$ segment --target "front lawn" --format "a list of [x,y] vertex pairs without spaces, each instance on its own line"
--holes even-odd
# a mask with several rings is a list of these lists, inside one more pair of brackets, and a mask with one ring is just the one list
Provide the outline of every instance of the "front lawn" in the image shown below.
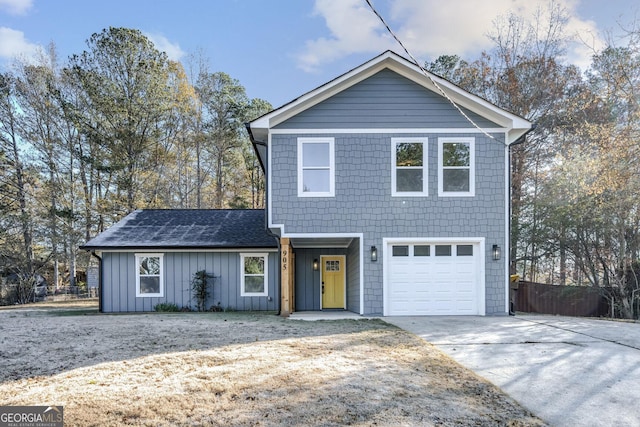
[[[63,405],[65,425],[82,426],[135,426],[252,425],[268,426],[291,425],[358,425],[465,425],[486,426],[544,424],[495,387],[460,366],[423,340],[378,320],[349,320],[310,322],[286,320],[271,314],[241,313],[165,313],[118,315],[89,314],[87,308],[80,308],[76,315],[62,305],[34,310],[27,307],[0,311],[0,401],[2,405]],[[65,310],[65,316],[55,316],[55,310]]]

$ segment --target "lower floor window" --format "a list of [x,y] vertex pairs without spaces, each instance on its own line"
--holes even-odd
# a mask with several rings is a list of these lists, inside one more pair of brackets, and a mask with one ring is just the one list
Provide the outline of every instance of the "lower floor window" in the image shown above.
[[240,279],[241,291],[241,296],[268,296],[268,285],[267,281],[268,273],[268,254],[252,254],[246,253],[244,254],[240,254],[241,260],[241,275]]
[[136,297],[164,297],[163,264],[163,254],[135,254],[136,264]]

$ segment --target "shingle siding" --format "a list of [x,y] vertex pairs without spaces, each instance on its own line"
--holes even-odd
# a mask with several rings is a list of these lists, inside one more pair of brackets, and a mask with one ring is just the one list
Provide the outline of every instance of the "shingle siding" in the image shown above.
[[360,239],[353,239],[353,240],[348,248],[347,257],[347,309],[354,312],[361,313],[360,300]]
[[[271,223],[284,225],[284,233],[362,233],[365,255],[374,244],[379,250],[379,260],[373,263],[366,255],[363,261],[363,271],[353,270],[358,253],[353,246],[348,253],[348,286],[347,297],[350,307],[359,306],[359,288],[354,287],[355,278],[362,273],[364,283],[363,310],[366,315],[381,315],[383,311],[383,256],[382,239],[393,237],[485,237],[485,282],[486,290],[485,309],[487,314],[504,314],[506,277],[503,263],[491,261],[491,245],[496,244],[503,246],[506,239],[505,157],[507,153],[503,133],[494,133],[492,139],[477,131],[443,98],[390,71],[385,70],[297,115],[276,127],[287,131],[273,133],[270,142],[271,174]],[[297,137],[335,137],[335,198],[301,198],[297,196]],[[428,137],[428,197],[391,197],[391,139],[395,137]],[[475,197],[438,197],[438,137],[470,137],[475,139]],[[317,129],[371,129],[365,133],[318,133]],[[494,124],[476,115],[466,112],[480,126],[497,128]],[[409,132],[413,129],[451,129],[453,132]],[[305,133],[305,129],[316,129],[313,133]],[[375,129],[384,129],[385,133],[376,133]],[[388,129],[400,129],[396,134]]]

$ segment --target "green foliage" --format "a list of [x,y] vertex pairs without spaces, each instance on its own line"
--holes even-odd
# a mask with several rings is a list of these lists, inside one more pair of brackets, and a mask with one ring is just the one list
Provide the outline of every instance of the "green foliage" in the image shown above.
[[154,306],[154,311],[159,312],[180,312],[181,310],[177,305],[173,303],[169,303],[165,302],[166,303],[160,303]]
[[194,273],[191,283],[191,288],[193,292],[193,298],[196,302],[196,307],[197,311],[206,311],[206,303],[210,295],[210,288],[209,279],[213,279],[215,277],[213,275],[208,273],[204,270],[201,270]]
[[264,177],[243,124],[272,109],[267,101],[248,98],[240,82],[222,72],[210,73],[204,66],[188,74],[197,78],[190,81],[181,63],[171,61],[139,30],[113,27],[91,35],[83,52],[71,56],[66,63],[59,63],[54,44],[49,45],[35,63],[15,62],[12,72],[0,73],[0,254],[7,269],[31,275],[44,263],[54,282],[67,281],[73,286],[74,277],[63,273],[53,278],[54,271],[74,271],[89,264],[89,256],[83,251],[77,252],[78,246],[137,208],[210,208],[214,207],[259,208],[264,205]]
[[81,117],[81,130],[87,137],[98,140],[103,150],[101,164],[115,174],[115,179],[124,198],[123,202],[129,211],[138,207],[138,193],[141,189],[145,173],[159,166],[160,158],[156,156],[160,147],[161,129],[167,118],[172,100],[169,77],[169,64],[166,54],[157,50],[149,39],[137,30],[113,27],[92,35],[88,42],[88,50],[71,58],[71,70],[82,90],[83,98],[90,108]]
[[398,143],[396,146],[396,166],[423,166],[423,143]]

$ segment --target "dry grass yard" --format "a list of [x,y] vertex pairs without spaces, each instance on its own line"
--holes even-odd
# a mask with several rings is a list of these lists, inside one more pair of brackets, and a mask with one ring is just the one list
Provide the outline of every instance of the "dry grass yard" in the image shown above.
[[378,320],[349,320],[310,322],[286,320],[271,314],[241,313],[161,313],[126,315],[98,315],[93,307],[71,302],[64,304],[35,305],[0,309],[0,405],[64,405],[65,425],[72,426],[295,426],[527,426],[544,424],[495,387],[458,365],[434,347],[412,335]]

